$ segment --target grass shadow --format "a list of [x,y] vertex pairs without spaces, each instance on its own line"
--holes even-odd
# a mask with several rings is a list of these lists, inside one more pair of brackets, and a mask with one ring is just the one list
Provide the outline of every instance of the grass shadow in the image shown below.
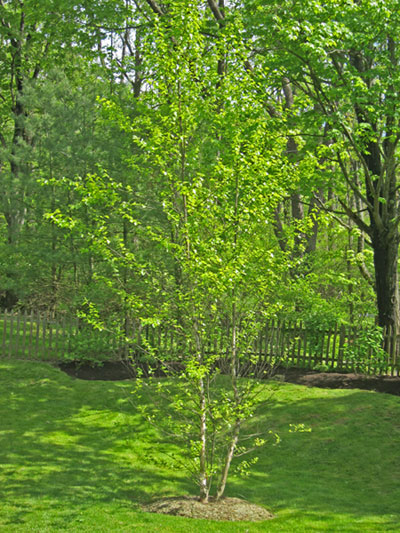
[[82,508],[108,502],[117,501],[130,505],[150,499],[161,490],[163,495],[174,495],[177,489],[183,492],[188,491],[189,486],[183,476],[150,464],[146,460],[148,450],[156,447],[159,438],[155,429],[146,425],[127,398],[127,391],[133,387],[131,383],[87,382],[72,379],[58,370],[42,364],[22,365],[1,363],[0,368],[0,480],[0,498],[8,503],[10,511],[8,521],[14,524],[23,523],[24,517],[38,501],[59,511],[60,521],[67,508],[66,521],[79,514]]

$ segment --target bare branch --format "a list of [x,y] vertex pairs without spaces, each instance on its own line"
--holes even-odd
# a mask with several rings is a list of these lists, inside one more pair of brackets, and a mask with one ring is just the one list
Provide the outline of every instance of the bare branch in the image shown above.
[[[315,197],[316,202],[322,210],[328,213],[342,226],[346,228],[351,230],[353,228],[337,215],[346,215],[365,233],[370,236],[371,234],[371,229],[360,217],[357,213],[352,211],[342,200],[338,199],[339,202],[345,211],[341,213],[335,210],[326,206],[322,200],[316,196]],[[370,244],[369,240],[367,244]]]
[[339,198],[338,199],[338,200],[340,204],[343,208],[346,214],[360,229],[366,233],[366,234],[371,235],[371,228],[362,220],[360,216],[347,206],[344,201]]
[[4,136],[0,131],[0,142],[4,149],[5,148],[7,147],[6,141]]
[[368,283],[371,287],[375,288],[375,282],[370,272],[366,266],[363,259],[359,258],[364,250],[364,235],[363,233],[358,237],[357,248],[358,253],[356,259],[357,265],[362,276]]
[[358,198],[367,206],[370,211],[373,211],[373,206],[368,200],[362,193],[360,187],[354,184],[354,180],[351,179],[348,173],[346,166],[343,161],[340,152],[336,152],[338,162],[342,173],[347,183],[357,198]]

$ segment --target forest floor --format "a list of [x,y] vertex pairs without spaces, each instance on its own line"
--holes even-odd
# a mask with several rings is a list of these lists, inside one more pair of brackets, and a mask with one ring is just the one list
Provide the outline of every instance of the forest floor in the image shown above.
[[[375,376],[351,373],[319,372],[297,368],[280,369],[273,378],[281,381],[313,387],[336,389],[354,389],[369,390],[397,395],[400,396],[400,377],[394,376]],[[78,379],[91,380],[99,380],[114,381],[118,380],[131,379],[133,376],[132,370],[128,364],[124,362],[106,362],[102,365],[92,366],[89,364],[78,364],[73,363],[63,363],[59,365],[61,369],[69,375]]]

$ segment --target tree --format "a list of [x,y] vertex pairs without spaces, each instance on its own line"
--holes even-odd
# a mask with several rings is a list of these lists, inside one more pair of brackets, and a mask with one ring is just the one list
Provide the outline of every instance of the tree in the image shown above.
[[[35,208],[33,199],[38,192],[35,174],[33,170],[33,148],[38,141],[37,134],[29,123],[29,104],[27,93],[36,85],[40,84],[57,64],[64,64],[64,72],[72,72],[69,68],[76,64],[75,59],[85,57],[88,62],[93,61],[93,47],[104,35],[103,24],[111,26],[121,20],[124,5],[113,1],[105,0],[91,7],[81,2],[67,2],[63,0],[33,1],[3,0],[0,4],[0,120],[1,128],[0,139],[1,211],[3,216],[5,245],[9,247],[5,256],[14,257],[19,256],[19,243],[25,241],[20,232],[25,230],[29,233],[30,224]],[[21,261],[12,261],[3,274],[2,287],[4,295],[2,304],[9,308],[16,303],[17,298],[15,265]]]
[[[109,265],[108,285],[130,309],[132,317],[143,324],[167,323],[177,341],[173,354],[159,354],[149,341],[148,354],[150,365],[158,360],[166,370],[172,356],[180,371],[174,383],[160,382],[159,386],[169,397],[170,406],[178,416],[161,417],[156,404],[148,406],[159,427],[164,425],[183,441],[187,468],[197,480],[201,502],[208,502],[216,478],[215,499],[222,498],[233,458],[263,443],[263,435],[254,435],[247,443],[239,441],[241,434],[256,408],[258,383],[255,379],[264,368],[257,367],[248,354],[269,310],[266,304],[279,274],[286,266],[280,255],[274,256],[264,228],[273,220],[274,209],[291,187],[295,186],[299,168],[282,156],[286,142],[284,120],[268,117],[254,81],[243,68],[244,49],[240,34],[242,30],[240,17],[233,17],[221,30],[217,40],[211,44],[205,39],[204,28],[209,22],[208,13],[195,2],[173,0],[168,3],[167,16],[157,16],[148,34],[142,38],[148,87],[136,103],[133,121],[115,100],[103,102],[109,115],[135,144],[130,159],[133,168],[139,169],[145,183],[152,182],[158,216],[149,225],[143,214],[152,207],[148,191],[142,198],[123,199],[130,186],[104,174],[75,181],[71,186],[80,192],[81,203],[90,206],[91,220],[90,233],[86,230],[87,224],[76,207],[68,217],[58,211],[50,217],[60,225],[90,236],[90,245]],[[108,213],[112,210],[137,228],[142,243],[150,241],[159,264],[151,256],[146,260],[140,250],[129,248],[114,234]],[[127,266],[134,286],[145,285],[144,290],[127,291],[121,278]],[[209,349],[224,334],[228,353],[222,358],[218,350]],[[99,327],[104,327],[93,307],[86,317]],[[247,368],[247,379],[243,379],[243,371]],[[223,58],[224,70],[219,67]]]
[[398,64],[399,56],[398,10],[396,2],[349,2],[335,1],[322,5],[318,2],[303,4],[284,2],[265,5],[255,0],[250,4],[258,23],[253,20],[259,40],[258,51],[273,49],[276,69],[288,78],[296,89],[299,119],[304,125],[303,133],[311,139],[324,136],[324,144],[309,142],[308,146],[320,161],[320,181],[334,190],[338,208],[326,201],[320,203],[343,219],[349,217],[372,248],[374,256],[375,282],[379,325],[399,327],[398,264],[399,226],[400,219],[397,170],[399,154]]

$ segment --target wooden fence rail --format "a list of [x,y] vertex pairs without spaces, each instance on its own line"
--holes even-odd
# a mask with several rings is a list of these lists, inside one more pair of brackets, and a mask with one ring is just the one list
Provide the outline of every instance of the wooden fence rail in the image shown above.
[[[128,341],[121,342],[113,335],[96,331],[75,319],[51,316],[37,312],[1,312],[0,317],[0,358],[14,358],[43,361],[64,361],[69,359],[94,360],[108,360],[123,359],[130,356],[143,360],[154,354],[171,359],[185,349],[185,339],[179,332],[163,325],[155,327],[132,324],[124,330]],[[245,356],[261,363],[274,363],[311,369],[345,371],[356,371],[369,374],[399,375],[400,365],[400,334],[388,327],[381,336],[372,330],[340,326],[325,330],[308,329],[300,322],[269,321],[249,342],[245,327],[238,336],[246,341]],[[229,350],[231,332],[229,326],[217,327],[204,348],[206,352],[224,356]]]

